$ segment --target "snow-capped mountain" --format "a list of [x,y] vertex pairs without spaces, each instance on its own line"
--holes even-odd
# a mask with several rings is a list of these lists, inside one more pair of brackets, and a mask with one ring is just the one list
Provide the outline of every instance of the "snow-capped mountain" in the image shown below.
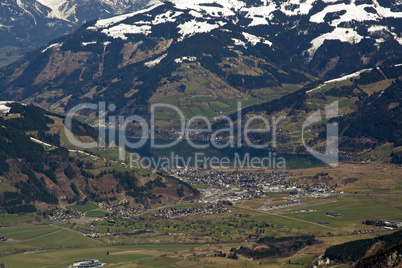
[[[321,1],[307,0],[270,1],[266,0],[256,1],[225,0],[221,1],[201,0],[174,0],[163,3],[158,3],[149,8],[133,13],[98,21],[94,27],[89,27],[90,30],[98,30],[111,37],[127,40],[126,34],[139,34],[148,35],[152,33],[152,28],[160,24],[180,22],[177,26],[180,36],[176,41],[181,41],[198,33],[205,33],[219,28],[224,29],[227,24],[235,24],[254,33],[256,26],[265,30],[259,37],[248,33],[243,34],[249,42],[257,43],[263,39],[277,36],[293,29],[298,29],[297,35],[303,36],[318,35],[309,42],[311,46],[307,51],[311,57],[315,52],[326,40],[336,40],[353,44],[358,44],[364,39],[371,39],[378,46],[387,40],[393,39],[402,45],[401,25],[402,21],[402,1],[381,1],[382,5],[376,0],[352,0],[348,1],[326,0]],[[171,5],[172,9],[164,13],[153,16],[147,13],[167,5]],[[314,33],[314,25],[326,25],[328,30],[319,34]],[[124,23],[127,18],[143,16],[147,16],[129,25]],[[267,28],[276,28],[275,32]],[[271,41],[263,41],[270,45]],[[300,28],[307,28],[303,32]],[[274,36],[268,33],[274,32]]]
[[41,4],[47,7],[51,10],[47,17],[50,18],[60,19],[80,24],[89,20],[93,20],[95,18],[109,17],[113,15],[126,13],[144,6],[150,1],[130,0],[36,0]]
[[146,5],[148,0],[125,0],[121,1],[115,0],[2,0],[0,4],[0,49],[6,46],[10,46],[27,51],[37,47],[46,43],[53,39],[72,32],[88,21],[103,18],[107,18],[115,15],[133,11]]
[[121,113],[144,112],[150,103],[163,101],[185,107],[193,114],[230,110],[234,102],[241,100],[249,104],[266,101],[288,93],[318,79],[330,79],[365,68],[398,63],[402,58],[402,2],[377,0],[323,0],[319,1],[305,0],[219,0],[172,0],[156,3],[142,10],[88,23],[70,36],[60,38],[0,72],[0,97],[34,102],[52,110],[63,112],[79,102],[105,100],[117,103]]

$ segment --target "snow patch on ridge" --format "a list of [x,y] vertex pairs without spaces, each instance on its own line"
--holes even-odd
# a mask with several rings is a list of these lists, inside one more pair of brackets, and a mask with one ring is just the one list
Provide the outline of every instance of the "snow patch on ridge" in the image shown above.
[[243,41],[239,39],[233,38],[231,39],[234,41],[234,45],[239,46],[244,46],[242,47],[246,48],[246,43]]
[[315,1],[317,0],[308,0],[304,1],[296,0],[289,0],[281,5],[280,10],[285,14],[288,16],[301,15],[307,15],[312,8]]
[[168,54],[167,53],[163,55],[154,60],[150,61],[145,63],[144,66],[151,68],[159,64]]
[[323,44],[325,40],[338,40],[342,42],[347,42],[351,44],[356,44],[360,42],[363,38],[363,37],[358,34],[354,29],[350,28],[344,28],[338,27],[340,28],[335,28],[332,32],[323,34],[320,36],[314,39],[310,42],[312,46],[308,51],[311,56],[315,53],[318,48]]
[[397,35],[396,33],[392,32],[389,31],[392,36],[393,34],[394,39],[402,46],[402,38]]
[[366,30],[368,30],[368,32],[376,32],[384,30],[388,29],[387,28],[386,26],[376,25],[374,26],[372,26]]
[[328,84],[331,83],[344,81],[352,78],[360,76],[360,74],[365,72],[370,71],[373,69],[371,68],[367,69],[364,69],[348,75],[343,76],[339,78],[334,79],[324,82],[324,84]]
[[98,20],[95,25],[94,27],[88,27],[88,29],[96,29],[105,28],[118,23],[130,17],[132,17],[138,14],[141,14],[146,13],[164,4],[162,3],[158,3],[148,8],[144,9],[134,12],[106,19]]
[[11,27],[12,26],[7,26],[0,23],[0,28],[5,28],[9,30]]
[[217,22],[220,24],[211,24],[205,21],[196,21],[194,18],[193,20],[186,22],[185,23],[178,26],[178,28],[180,28],[179,32],[182,36],[178,39],[178,41],[182,41],[186,38],[190,37],[198,33],[204,33],[209,32],[220,27],[224,26],[226,23],[222,22]]
[[153,25],[156,25],[168,22],[175,22],[175,18],[185,13],[181,12],[174,12],[174,13],[170,10],[165,13],[155,16],[155,18],[152,22]]
[[140,34],[149,35],[151,32],[151,26],[147,25],[139,25],[141,26],[133,25],[129,25],[121,23],[108,29],[103,29],[102,32],[103,33],[116,39],[119,38],[124,39],[122,40],[127,40],[126,34]]
[[[378,2],[374,0],[374,5],[362,4],[364,5],[356,5],[353,1],[351,4],[339,3],[341,4],[330,5],[326,7],[321,11],[311,17],[309,21],[317,23],[322,23],[326,15],[330,13],[345,11],[345,14],[341,15],[339,19],[336,19],[331,22],[330,25],[337,26],[343,22],[358,21],[377,21],[383,18],[402,18],[402,12],[393,12],[388,8],[381,7]],[[375,9],[377,13],[375,14],[366,11],[365,8],[367,7],[371,7]]]
[[10,112],[11,108],[12,107],[8,107],[7,104],[11,104],[16,102],[13,101],[0,101],[0,113],[6,114]]
[[56,43],[49,45],[49,46],[41,51],[41,53],[44,53],[48,50],[52,48],[58,48],[62,46],[64,44],[62,43]]
[[306,93],[310,93],[322,88],[322,86],[328,84],[332,83],[339,82],[351,79],[352,78],[359,77],[361,73],[362,73],[373,70],[371,69],[373,68],[369,68],[367,69],[363,69],[358,71],[341,77],[334,79],[326,81],[321,85],[317,87],[310,90],[306,91]]
[[83,42],[81,43],[83,47],[84,46],[91,45],[92,44],[96,44],[97,42],[98,41],[94,41],[90,42]]
[[242,32],[243,35],[248,41],[250,43],[254,46],[258,43],[262,43],[267,45],[272,46],[272,42],[269,41],[264,39],[265,38],[258,37],[254,35],[248,33]]
[[219,1],[203,0],[170,0],[178,9],[185,10],[193,10],[200,13],[205,12],[210,16],[215,17],[230,16],[234,16],[235,14],[232,9],[237,10],[246,5],[243,1],[233,0],[223,0]]

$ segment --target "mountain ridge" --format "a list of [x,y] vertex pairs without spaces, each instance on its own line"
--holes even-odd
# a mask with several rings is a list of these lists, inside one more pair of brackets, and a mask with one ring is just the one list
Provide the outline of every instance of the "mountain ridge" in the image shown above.
[[[86,0],[82,1],[72,0],[59,1],[53,0],[36,0],[32,1],[24,0],[4,0],[0,5],[0,67],[12,61],[11,56],[21,56],[25,53],[34,50],[50,41],[63,35],[72,33],[82,25],[88,21],[96,19],[105,18],[115,15],[132,11],[144,6],[149,2],[146,0],[128,0],[124,1],[106,0]],[[1,52],[7,55],[3,56]]]
[[[132,168],[125,164],[113,160],[113,154],[119,154],[111,150],[104,154],[105,147],[92,153],[84,152],[68,143],[65,137],[64,117],[56,114],[50,113],[32,105],[23,105],[19,103],[1,102],[0,129],[0,212],[11,214],[34,212],[42,212],[49,208],[77,203],[85,199],[94,202],[103,202],[127,200],[134,204],[145,206],[156,203],[161,204],[170,204],[185,198],[194,199],[198,192],[188,185],[159,173],[155,174],[149,171]],[[74,137],[82,142],[97,140],[98,132],[94,129],[74,119],[70,130]]]
[[[117,114],[131,115],[136,114],[148,116],[151,103],[166,103],[175,105],[184,111],[185,116],[204,115],[211,117],[224,113],[228,114],[236,110],[235,103],[242,101],[247,106],[268,101],[283,96],[317,80],[326,80],[361,69],[390,64],[402,58],[398,20],[402,17],[399,2],[375,1],[305,1],[228,1],[221,2],[202,0],[194,1],[175,0],[158,3],[142,10],[86,24],[73,34],[56,40],[0,71],[0,96],[6,99],[21,100],[39,105],[50,110],[64,113],[79,103],[106,101],[117,105]],[[355,21],[352,15],[357,13],[366,14]],[[172,126],[172,122],[165,120],[162,125]]]

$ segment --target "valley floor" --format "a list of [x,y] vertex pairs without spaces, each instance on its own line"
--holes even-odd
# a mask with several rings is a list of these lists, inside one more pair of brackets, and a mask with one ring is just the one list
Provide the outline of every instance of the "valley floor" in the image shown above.
[[[66,267],[78,259],[89,258],[97,259],[111,267],[279,267],[303,267],[310,264],[330,246],[354,240],[374,237],[395,231],[390,228],[364,224],[366,220],[378,221],[386,219],[402,221],[402,175],[397,165],[343,163],[337,168],[324,168],[297,170],[292,170],[292,179],[300,182],[309,182],[319,172],[327,174],[343,193],[323,198],[308,198],[293,206],[281,207],[271,210],[260,210],[268,200],[273,204],[288,196],[283,193],[267,193],[266,197],[243,200],[224,206],[231,210],[209,216],[192,214],[185,217],[173,218],[161,218],[153,215],[162,208],[156,206],[151,210],[142,212],[137,218],[127,219],[105,220],[105,211],[89,202],[85,207],[75,207],[85,211],[82,219],[62,222],[52,222],[37,216],[0,215],[0,223],[4,226],[0,231],[0,235],[5,241],[0,241],[1,262],[7,267]],[[230,254],[232,248],[255,245],[259,237],[270,236],[278,237],[300,235],[314,235],[321,243],[305,247],[292,256],[284,258],[273,258],[254,260],[238,255],[238,259],[217,256],[220,252]],[[172,208],[185,211],[205,205],[201,203],[184,201],[179,204],[162,207],[168,210]],[[339,217],[328,217],[327,212],[337,212]],[[200,190],[209,186],[196,185]],[[11,227],[12,223],[21,225]]]

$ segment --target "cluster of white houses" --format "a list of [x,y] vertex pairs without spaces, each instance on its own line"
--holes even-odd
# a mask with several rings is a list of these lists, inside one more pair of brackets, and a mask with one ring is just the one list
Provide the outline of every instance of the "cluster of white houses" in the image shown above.
[[402,228],[402,222],[398,221],[390,220],[381,220],[380,223],[382,223],[385,227],[383,228],[387,227],[392,229],[395,228]]
[[76,261],[71,265],[67,267],[70,268],[76,268],[74,267],[81,268],[86,268],[101,267],[105,267],[106,265],[105,263],[101,263],[99,260],[95,259],[84,259]]

